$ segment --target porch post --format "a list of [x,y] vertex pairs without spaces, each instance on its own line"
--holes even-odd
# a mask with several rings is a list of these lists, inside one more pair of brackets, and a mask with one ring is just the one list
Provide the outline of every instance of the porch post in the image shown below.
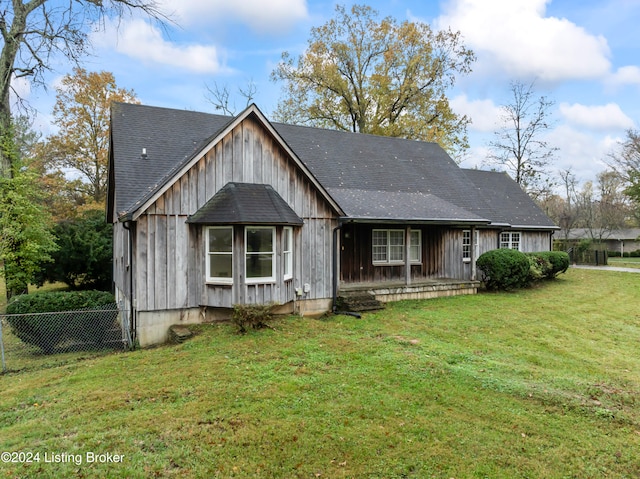
[[410,258],[411,236],[411,226],[407,226],[405,232],[405,284],[410,286],[411,282],[411,267]]
[[476,246],[477,248],[476,239],[476,228],[472,224],[470,233],[471,237],[470,253],[471,265],[471,280],[474,281],[476,280]]

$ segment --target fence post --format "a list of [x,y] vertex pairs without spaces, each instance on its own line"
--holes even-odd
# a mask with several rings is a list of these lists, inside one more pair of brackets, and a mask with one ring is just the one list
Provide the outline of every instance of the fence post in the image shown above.
[[2,367],[2,372],[6,372],[6,365],[5,361],[4,348],[3,334],[2,325],[3,319],[4,318],[0,317],[0,351]]

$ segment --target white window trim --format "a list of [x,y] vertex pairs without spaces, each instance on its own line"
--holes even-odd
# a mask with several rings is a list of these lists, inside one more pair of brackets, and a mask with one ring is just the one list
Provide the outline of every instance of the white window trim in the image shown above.
[[409,259],[411,264],[422,264],[422,230],[418,229],[414,230],[412,229],[410,232],[410,236],[417,233],[418,237],[418,240],[416,245],[411,240],[409,251],[411,257],[411,248],[417,246],[418,251],[418,257],[414,259],[410,257]]
[[[273,226],[246,226],[244,229],[244,260],[245,266],[244,270],[245,278],[245,284],[261,284],[276,283],[276,228]],[[249,229],[260,230],[270,230],[272,234],[272,250],[270,253],[272,257],[272,272],[270,277],[261,277],[249,278],[247,275],[247,257],[250,255],[261,255],[268,254],[267,252],[249,253],[247,245],[247,232]]]
[[[463,230],[463,241],[462,246],[463,244],[462,258],[463,262],[467,263],[471,263],[471,252],[473,251],[474,258],[477,259],[479,256],[479,230],[476,229],[474,232],[475,233],[473,239],[471,237],[471,230]],[[464,233],[469,233],[469,243],[465,245],[464,238]],[[469,256],[467,257],[464,256],[464,246],[469,246]]]
[[[293,228],[289,226],[285,226],[283,229],[282,244],[283,266],[283,278],[285,281],[293,279]],[[289,249],[286,249],[285,246],[288,242]]]
[[[471,262],[471,255],[473,244],[471,234],[471,230],[463,230],[462,243],[462,256],[463,262]],[[468,248],[468,256],[465,255],[465,246],[469,247]],[[467,238],[468,233],[468,242],[464,242]]]
[[[214,226],[212,227],[207,227],[206,232],[205,253],[206,251],[206,282],[210,284],[214,284],[233,285],[233,274],[234,252],[234,230],[233,226]],[[209,232],[214,229],[221,230],[226,229],[231,231],[232,238],[231,251],[229,252],[215,252],[213,253],[209,251]],[[214,254],[221,255],[230,255],[232,259],[232,269],[230,278],[222,277],[212,277],[210,271],[210,261],[209,256]]]
[[[371,251],[372,263],[379,266],[390,265],[401,265],[405,264],[406,244],[405,245],[406,229],[387,229],[377,228],[372,230],[371,239]],[[373,238],[375,232],[386,232],[386,252],[387,260],[377,260],[373,259],[373,247],[374,249]],[[397,232],[401,232],[403,240],[402,247],[402,260],[389,260],[391,247],[390,240],[390,234],[392,231]],[[418,259],[410,259],[410,264],[421,264],[422,260],[422,230],[411,230],[411,234],[418,233],[419,240],[418,245]],[[414,246],[412,243],[410,246]],[[399,246],[398,244],[393,246]]]
[[[500,232],[500,248],[504,248],[515,249],[521,252],[522,244],[522,233],[517,231],[511,232]],[[508,235],[508,241],[503,241],[503,235]],[[514,241],[514,235],[518,235],[518,241]],[[514,248],[513,245],[517,243],[517,248]],[[502,246],[507,245],[509,246]]]

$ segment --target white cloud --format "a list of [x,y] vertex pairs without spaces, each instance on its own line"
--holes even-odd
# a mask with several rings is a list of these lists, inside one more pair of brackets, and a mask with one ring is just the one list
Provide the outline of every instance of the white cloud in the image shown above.
[[107,28],[101,36],[96,35],[94,43],[106,49],[113,48],[119,53],[147,64],[155,64],[179,68],[185,71],[196,73],[207,73],[214,74],[229,71],[221,61],[218,48],[212,45],[189,44],[185,45],[170,43],[163,38],[161,31],[142,20],[135,20],[121,24],[117,27],[113,26]]
[[498,123],[501,112],[500,107],[496,106],[492,100],[469,100],[467,95],[463,94],[455,97],[450,100],[451,106],[456,113],[468,116],[473,121],[469,127],[470,130],[481,132],[494,132]]
[[450,28],[461,31],[465,42],[478,56],[479,62],[491,63],[512,76],[538,78],[544,81],[554,81],[579,78],[593,78],[605,76],[610,68],[608,43],[604,37],[591,34],[581,27],[563,18],[545,17],[546,4],[551,0],[448,0],[442,15],[435,22],[438,29]]
[[628,85],[636,85],[640,86],[640,67],[634,66],[626,66],[620,68],[608,78],[607,82],[613,86]]
[[196,24],[221,24],[231,21],[239,21],[246,24],[253,30],[260,33],[277,33],[291,28],[295,23],[308,17],[306,0],[270,0],[266,2],[262,0],[181,0],[177,2],[173,0],[161,0],[160,4],[166,5],[162,8],[168,12],[175,12],[176,21],[183,27]]
[[600,136],[581,131],[568,125],[561,125],[550,133],[546,139],[552,145],[559,148],[556,161],[553,166],[555,170],[561,170],[568,169],[574,173],[580,182],[589,181],[595,181],[596,175],[607,168],[606,162],[608,155],[619,140],[618,138],[607,135]]
[[634,128],[634,121],[623,112],[619,105],[612,103],[604,105],[588,106],[580,104],[570,104],[562,102],[559,106],[560,114],[571,124],[575,126],[588,128],[592,130],[602,131],[624,129]]

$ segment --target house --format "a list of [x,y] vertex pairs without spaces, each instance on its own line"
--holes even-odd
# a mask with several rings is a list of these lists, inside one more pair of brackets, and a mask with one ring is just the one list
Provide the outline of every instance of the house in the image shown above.
[[627,254],[640,250],[640,228],[632,228],[592,230],[587,228],[573,228],[567,232],[563,230],[558,233],[558,239],[562,239],[566,238],[571,242],[570,244],[576,243],[582,240],[587,240],[593,242],[596,248],[607,250],[610,253]]
[[501,247],[532,251],[549,250],[555,226],[507,174],[461,169],[438,145],[418,141],[271,123],[254,104],[235,117],[130,104],[115,103],[112,109],[107,217],[114,225],[114,282],[116,295],[131,311],[135,335],[142,346],[164,341],[171,324],[200,322],[226,316],[234,304],[277,303],[285,310],[314,315],[334,309],[339,297],[355,291],[371,295],[380,301],[474,293],[478,289],[474,260],[485,251]]

